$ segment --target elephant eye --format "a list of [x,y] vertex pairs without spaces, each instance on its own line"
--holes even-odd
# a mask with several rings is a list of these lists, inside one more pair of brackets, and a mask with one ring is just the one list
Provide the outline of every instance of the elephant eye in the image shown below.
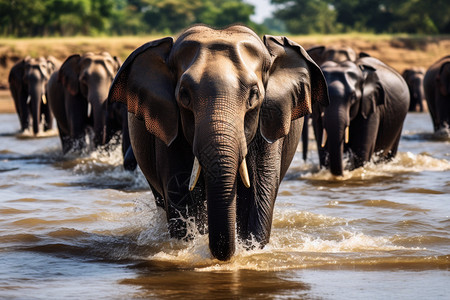
[[251,108],[252,108],[259,98],[259,90],[257,86],[255,84],[250,90],[249,94],[248,103],[248,107]]
[[190,99],[189,94],[186,88],[184,87],[180,87],[178,94],[178,98],[180,102],[183,106],[189,106],[190,102]]

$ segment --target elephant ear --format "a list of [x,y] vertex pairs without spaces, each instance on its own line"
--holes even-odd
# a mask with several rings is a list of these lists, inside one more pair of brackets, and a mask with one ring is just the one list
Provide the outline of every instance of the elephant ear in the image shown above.
[[113,80],[120,67],[120,64],[118,59],[114,56],[115,57],[111,56],[108,52],[105,52],[101,53],[104,58],[102,61],[102,64],[105,68],[108,74],[112,80]]
[[11,86],[12,83],[22,85],[23,80],[25,72],[25,59],[22,59],[17,62],[14,65],[11,69],[9,75],[8,80]]
[[325,46],[314,46],[316,47],[309,48],[307,51],[308,54],[316,63],[320,65],[323,61],[323,57],[325,50]]
[[376,69],[371,66],[367,65],[360,65],[361,70],[363,71],[364,77],[364,81],[362,85],[361,113],[363,118],[367,119],[369,115],[375,112],[378,105],[383,105],[385,102],[385,91],[382,85],[376,72]]
[[125,103],[129,112],[135,115],[137,119],[144,121],[147,131],[154,135],[161,140],[168,146],[174,141],[178,133],[178,125],[179,113],[175,98],[175,87],[176,83],[170,69],[167,64],[167,60],[173,45],[173,38],[168,37],[144,44],[133,52],[130,55],[119,70],[112,84],[109,94],[109,101],[115,101]]
[[59,64],[57,59],[56,58],[52,56],[48,56],[46,59],[47,63],[47,70],[50,76],[53,72],[54,72],[59,68]]
[[442,64],[440,68],[439,73],[436,79],[440,94],[443,96],[448,96],[449,94],[448,88],[448,83],[450,80],[450,62],[445,62],[447,63]]
[[301,46],[291,41],[285,37],[277,37],[265,35],[263,41],[271,56],[271,65],[268,72],[269,73],[266,90],[265,98],[261,109],[260,126],[261,133],[268,142],[273,142],[289,133],[291,121],[312,113],[312,103],[317,102],[323,105],[328,105],[329,101],[326,82],[322,72],[318,66]]
[[79,64],[81,57],[78,53],[70,56],[65,60],[60,69],[58,75],[58,79],[69,92],[73,97],[79,93],[79,84],[78,80],[79,76]]

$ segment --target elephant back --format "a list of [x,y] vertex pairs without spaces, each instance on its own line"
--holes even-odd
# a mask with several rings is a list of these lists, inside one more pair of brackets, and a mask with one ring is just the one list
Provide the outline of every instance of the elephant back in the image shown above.
[[407,84],[405,80],[402,75],[395,70],[395,69],[376,58],[372,57],[360,57],[356,62],[357,65],[361,67],[368,66],[374,69],[378,77],[383,88],[385,93],[386,101],[396,101],[399,99],[407,99],[408,104],[409,106],[409,89]]

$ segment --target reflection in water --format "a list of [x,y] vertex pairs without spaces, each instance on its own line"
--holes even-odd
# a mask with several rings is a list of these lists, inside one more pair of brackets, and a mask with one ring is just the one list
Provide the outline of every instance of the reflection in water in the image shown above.
[[161,266],[154,267],[150,264],[144,263],[133,267],[137,270],[137,277],[129,279],[124,279],[119,283],[139,286],[141,290],[138,296],[143,297],[172,298],[176,299],[191,298],[192,295],[196,295],[198,299],[228,299],[233,298],[246,299],[250,298],[259,299],[275,295],[280,296],[301,297],[307,294],[310,286],[297,280],[293,281],[286,278],[286,272],[264,272],[247,270],[243,270],[228,272],[198,272],[191,270],[185,270],[181,271],[175,268],[160,272]]

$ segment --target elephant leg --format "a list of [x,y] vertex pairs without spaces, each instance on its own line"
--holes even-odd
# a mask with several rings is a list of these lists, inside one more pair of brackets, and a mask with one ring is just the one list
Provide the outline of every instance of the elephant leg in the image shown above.
[[134,155],[133,148],[132,150],[131,144],[123,156],[123,165],[125,170],[132,171],[136,169],[137,165],[136,159]]
[[27,96],[23,91],[21,94],[21,98],[19,102],[19,114],[21,126],[21,130],[23,131],[29,128],[29,107],[27,101]]
[[201,233],[206,223],[205,191],[203,179],[200,179],[193,191],[189,191],[189,184],[194,158],[189,146],[184,137],[180,136],[168,147],[162,147],[161,151],[157,151],[156,159],[157,163],[157,168],[160,170],[161,180],[164,192],[164,206],[166,210],[167,218],[169,226],[169,231],[172,237],[183,238],[191,238],[192,233],[188,229],[188,223],[194,220]]
[[49,103],[45,104],[42,103],[41,105],[42,109],[42,114],[44,117],[44,131],[47,131],[52,129],[53,127],[53,114],[48,104]]
[[379,119],[378,114],[374,113],[375,114],[370,115],[366,121],[362,116],[358,116],[350,125],[350,137],[349,146],[353,154],[354,166],[352,167],[356,168],[360,167],[370,160],[374,152],[378,133],[379,125]]
[[323,121],[321,117],[317,117],[316,113],[313,113],[313,129],[315,137],[317,148],[318,149],[319,161],[321,167],[328,167],[329,163],[329,161],[328,152],[321,146],[322,142],[323,132]]
[[172,237],[182,238],[187,237],[186,220],[189,218],[194,217],[198,225],[202,228],[205,223],[206,210],[204,200],[205,189],[203,180],[200,179],[193,191],[189,192],[189,181],[194,159],[191,148],[181,135],[168,147],[161,141],[147,131],[144,123],[136,119],[132,114],[128,113],[128,121],[131,145],[137,162],[152,188],[158,206],[162,206],[165,210],[169,226],[169,232]]
[[436,111],[439,129],[447,129],[448,131],[450,124],[450,96],[444,96],[440,95],[437,99],[436,104]]
[[72,144],[71,139],[69,134],[65,132],[65,130],[59,125],[61,124],[57,124],[58,129],[62,147],[63,154],[65,154],[69,152],[72,148]]
[[308,125],[310,117],[309,115],[308,115],[304,117],[304,124],[302,132],[302,156],[304,161],[308,160],[307,159],[308,150],[309,138],[309,127]]
[[394,142],[391,148],[388,152],[384,154],[384,160],[387,161],[391,160],[392,159],[396,156],[398,149],[399,144],[401,137],[402,128],[401,127],[399,133],[394,141]]
[[86,143],[85,138],[86,138],[87,118],[88,104],[86,100],[80,96],[72,96],[65,93],[65,101],[66,105],[65,110],[65,114],[67,118],[68,125],[70,132],[71,144],[72,150],[76,151],[80,151],[86,147]]

